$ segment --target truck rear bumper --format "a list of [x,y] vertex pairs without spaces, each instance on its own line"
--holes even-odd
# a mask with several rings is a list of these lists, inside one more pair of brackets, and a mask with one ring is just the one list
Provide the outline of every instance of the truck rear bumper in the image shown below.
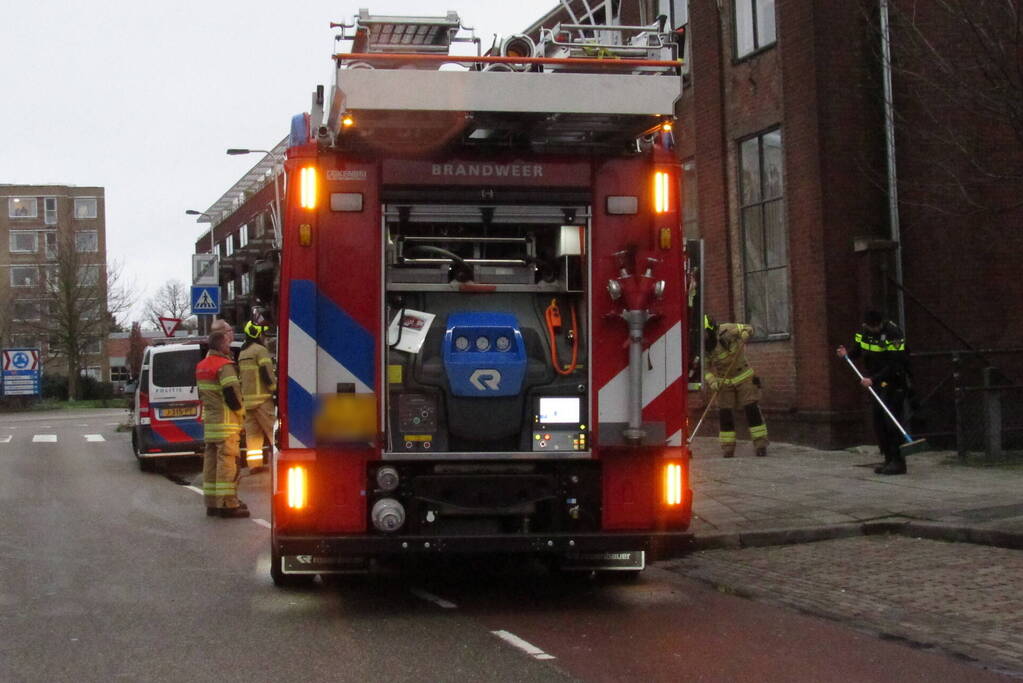
[[347,536],[274,536],[275,552],[282,556],[345,557],[371,557],[434,554],[517,553],[558,554],[644,550],[651,559],[662,559],[685,553],[691,545],[692,534],[685,532],[628,532],[624,533],[491,535],[479,536],[385,536],[369,535]]

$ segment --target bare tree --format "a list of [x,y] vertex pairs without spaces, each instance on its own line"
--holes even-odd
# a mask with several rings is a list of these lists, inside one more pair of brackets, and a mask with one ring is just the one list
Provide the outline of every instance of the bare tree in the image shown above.
[[903,199],[948,213],[1003,213],[1023,206],[1023,64],[1023,26],[1019,0],[895,0],[891,3],[893,46],[892,69],[895,86],[895,121],[901,151],[907,151],[921,172],[899,178],[909,192]]
[[131,328],[127,361],[131,378],[135,379],[139,377],[143,357],[146,344],[141,331],[141,327],[139,322],[133,322]]
[[160,327],[159,317],[177,318],[182,320],[182,327],[189,330],[197,329],[197,318],[191,314],[190,290],[184,283],[178,280],[171,280],[163,284],[152,297],[145,302],[145,312],[146,320],[158,328]]
[[[68,374],[68,394],[71,399],[79,398],[79,380],[83,367],[83,359],[97,343],[101,349],[118,316],[129,308],[131,302],[123,282],[120,265],[104,263],[101,254],[78,242],[78,237],[70,233],[58,238],[55,251],[48,249],[39,263],[34,299],[15,302],[15,315],[23,321],[22,326],[33,333],[48,340],[47,355],[66,363]],[[19,303],[24,310],[16,309]]]

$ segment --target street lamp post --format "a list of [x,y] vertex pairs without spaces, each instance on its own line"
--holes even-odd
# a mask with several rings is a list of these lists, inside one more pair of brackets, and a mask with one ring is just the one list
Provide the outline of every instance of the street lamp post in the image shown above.
[[231,148],[226,150],[227,155],[244,155],[252,153],[260,153],[264,154],[274,162],[273,177],[275,198],[274,207],[272,214],[274,229],[275,247],[280,248],[282,236],[281,214],[280,203],[280,194],[278,184],[278,170],[281,159],[271,151],[260,149],[236,148]]
[[[185,214],[194,216],[205,217],[210,221],[210,247],[211,255],[214,260],[215,264],[217,260],[215,246],[215,242],[213,217],[207,213],[191,209],[186,209]],[[212,326],[212,322],[216,320],[216,314],[210,314],[208,331]]]

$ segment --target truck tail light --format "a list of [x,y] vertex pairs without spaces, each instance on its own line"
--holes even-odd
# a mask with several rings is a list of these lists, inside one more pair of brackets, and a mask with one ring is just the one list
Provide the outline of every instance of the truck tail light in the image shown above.
[[150,424],[151,412],[151,408],[148,393],[139,391],[139,404],[138,408],[140,424],[147,425],[145,424]]
[[286,481],[287,483],[287,504],[290,509],[299,510],[304,508],[307,503],[307,480],[305,467],[299,466],[290,466],[287,471]]
[[678,463],[669,463],[664,465],[664,503],[668,506],[677,506],[682,504],[684,499],[683,474],[682,465]]
[[671,210],[670,193],[670,174],[662,171],[658,171],[654,173],[654,209],[655,213],[666,213]]
[[301,169],[299,178],[300,202],[301,208],[308,209],[315,209],[317,202],[317,172],[315,167],[308,166]]

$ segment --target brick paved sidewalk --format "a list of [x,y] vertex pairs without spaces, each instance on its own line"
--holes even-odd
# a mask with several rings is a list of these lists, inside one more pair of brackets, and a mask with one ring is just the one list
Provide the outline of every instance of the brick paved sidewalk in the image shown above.
[[694,523],[692,529],[698,541],[753,533],[764,536],[775,530],[814,529],[874,521],[926,520],[939,527],[994,531],[1023,540],[1023,467],[980,468],[957,465],[951,452],[917,454],[908,458],[909,474],[898,476],[874,475],[872,466],[881,461],[874,448],[872,452],[826,451],[785,444],[772,444],[767,458],[754,458],[750,443],[740,443],[735,459],[723,459],[714,438],[697,438],[693,445],[692,486],[694,493]]
[[720,589],[827,617],[890,639],[906,640],[915,647],[933,647],[971,659],[989,668],[1018,675],[1023,674],[1023,603],[1018,586],[1018,577],[1023,576],[1023,551],[892,536],[867,536],[799,545],[703,551],[659,565],[663,568],[712,583]]

